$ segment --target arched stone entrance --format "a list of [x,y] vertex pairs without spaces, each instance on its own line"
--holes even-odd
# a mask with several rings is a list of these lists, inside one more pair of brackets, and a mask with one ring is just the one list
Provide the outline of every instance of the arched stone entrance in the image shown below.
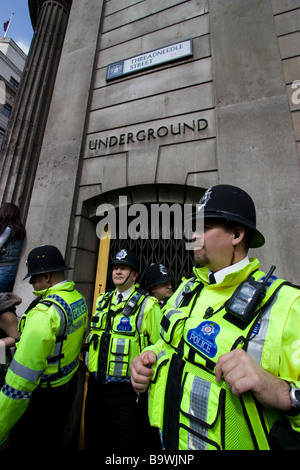
[[[166,205],[171,209],[173,205],[183,209],[184,203],[195,206],[206,189],[180,185],[155,184],[157,185],[144,185],[124,188],[107,192],[84,201],[82,207],[77,237],[77,247],[74,254],[74,279],[77,285],[82,285],[82,290],[86,297],[91,310],[93,301],[100,291],[109,290],[113,287],[111,283],[111,272],[109,266],[111,260],[120,249],[125,248],[132,249],[137,254],[140,264],[140,271],[139,282],[143,285],[145,268],[152,262],[161,262],[172,272],[177,286],[182,277],[192,275],[193,255],[191,251],[185,249],[185,238],[179,239],[174,226],[174,218],[171,210],[170,227],[170,236],[166,237],[162,232],[163,214],[160,220],[159,234],[153,239],[148,232],[148,237],[133,239],[120,232],[119,218],[120,206],[120,200],[127,200],[127,207],[121,210],[126,210],[134,204],[141,204],[150,215],[151,206],[155,205],[159,206]],[[115,236],[103,242],[97,236],[97,225],[100,219],[100,214],[105,205],[115,208],[116,220],[117,220]],[[129,226],[134,217],[127,214]],[[149,216],[149,229],[151,229],[151,221]],[[104,242],[106,247],[103,252]]]

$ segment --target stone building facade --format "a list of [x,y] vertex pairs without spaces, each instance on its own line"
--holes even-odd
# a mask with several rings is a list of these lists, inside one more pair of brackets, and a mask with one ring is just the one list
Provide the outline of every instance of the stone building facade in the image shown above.
[[[27,239],[15,286],[25,299],[28,294],[28,286],[23,283],[26,254],[35,246],[48,243],[57,245],[74,268],[70,274],[91,305],[96,292],[105,288],[108,258],[120,247],[129,246],[141,254],[141,272],[150,261],[162,261],[174,270],[177,279],[192,268],[181,241],[167,240],[119,240],[98,243],[97,226],[104,203],[120,210],[120,196],[126,198],[128,204],[142,204],[149,208],[151,204],[196,204],[205,190],[213,185],[222,183],[240,186],[251,194],[256,204],[258,229],[265,235],[267,245],[249,254],[259,257],[266,271],[274,263],[277,275],[300,284],[299,216],[300,96],[296,82],[300,79],[299,30],[300,0],[164,0],[85,0],[61,1],[28,0],[35,33],[29,55],[27,74],[43,70],[46,87],[31,92],[35,97],[39,92],[45,103],[33,124],[41,122],[35,131],[28,128],[32,153],[16,157],[18,150],[13,144],[15,129],[11,127],[12,145],[7,147],[1,183],[5,197],[19,204],[26,219]],[[47,68],[46,51],[52,51],[54,66]],[[42,67],[36,59],[38,51],[45,60]]]
[[10,114],[15,100],[16,95],[22,75],[23,68],[27,57],[25,53],[11,38],[5,37],[0,37],[0,149],[1,149]]

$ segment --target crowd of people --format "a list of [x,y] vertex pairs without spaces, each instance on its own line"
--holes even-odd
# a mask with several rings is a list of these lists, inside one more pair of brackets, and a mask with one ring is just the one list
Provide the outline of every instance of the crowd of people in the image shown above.
[[[192,236],[195,265],[191,277],[180,281],[178,287],[172,274],[159,260],[146,268],[144,286],[139,285],[140,264],[136,253],[125,248],[116,253],[112,263],[112,279],[114,290],[99,295],[89,325],[86,301],[72,282],[65,279],[65,272],[70,270],[58,248],[51,245],[42,245],[31,250],[27,258],[27,276],[36,296],[18,322],[14,309],[23,301],[9,290],[15,276],[23,240],[26,234],[16,207],[5,205],[0,208],[0,357],[1,361],[0,422],[0,446],[4,449],[47,448],[50,442],[58,449],[63,448],[67,423],[76,401],[84,417],[85,450],[101,448],[103,452],[152,452],[186,450],[245,450],[300,449],[300,387],[299,358],[300,292],[299,287],[274,275],[274,265],[263,273],[258,258],[249,258],[249,249],[262,247],[266,241],[256,226],[256,212],[252,197],[240,188],[229,185],[217,185],[207,190],[201,200],[194,218],[201,222]],[[81,368],[88,373],[87,391],[78,398],[78,374]],[[14,216],[7,216],[9,207]]]

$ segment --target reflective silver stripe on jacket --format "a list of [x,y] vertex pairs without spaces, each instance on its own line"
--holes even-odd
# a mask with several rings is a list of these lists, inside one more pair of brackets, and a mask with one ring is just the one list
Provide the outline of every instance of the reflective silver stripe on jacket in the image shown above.
[[[255,327],[252,334],[253,338],[249,341],[247,349],[247,353],[259,364],[261,363],[263,349],[266,338],[270,320],[271,309],[276,302],[278,297],[278,291],[273,300],[269,306],[264,310],[262,315],[258,323]],[[267,284],[268,288],[269,286],[278,279],[274,276],[272,276]],[[265,276],[258,280],[262,282]]]
[[156,361],[158,361],[161,357],[166,356],[166,354],[165,350],[162,350],[158,353]]
[[116,343],[116,353],[114,356],[114,365],[113,374],[111,375],[118,377],[122,377],[123,365],[125,349],[126,339],[121,338],[117,338]]
[[[17,375],[22,378],[28,381],[37,382],[40,377],[43,381],[53,376],[57,375],[57,371],[52,374],[43,374],[43,370],[37,371],[29,368],[19,363],[13,358],[13,359],[10,365],[10,370]],[[76,358],[73,362],[61,368],[60,371],[62,377],[66,376],[77,366],[79,362],[79,358]]]
[[193,287],[195,283],[196,278],[195,277],[191,279],[186,283],[178,294],[174,302],[173,303],[172,307],[177,308],[180,304],[184,296],[184,295],[182,294],[191,292]]
[[[278,297],[278,292],[272,302],[263,313],[261,318],[255,328],[253,332],[254,337],[250,340],[248,344],[247,352],[259,365],[261,362],[262,354],[265,341],[269,325],[270,319],[271,310]],[[258,328],[258,332],[256,332]]]
[[147,302],[148,297],[146,296],[142,302],[140,307],[139,310],[137,320],[137,329],[140,334],[142,326],[143,320],[144,312]]
[[10,364],[10,369],[13,373],[22,378],[29,381],[36,382],[42,374],[43,370],[41,370],[37,371],[21,364],[17,362],[15,358],[13,358]]
[[[189,416],[195,416],[199,419],[205,423],[207,422],[207,415],[209,395],[211,386],[211,383],[199,377],[195,376],[192,385],[190,393]],[[193,450],[206,450],[207,444],[204,439],[201,439],[190,432],[188,435],[188,449]],[[203,426],[198,422],[190,418],[190,426],[191,430],[196,432],[205,438],[208,436],[208,428]]]
[[49,358],[47,358],[52,364],[56,364],[59,362],[59,358],[55,361],[51,361],[52,359],[57,357],[60,353],[62,348],[63,338],[66,327],[66,317],[62,309],[57,305],[53,303],[52,305],[55,307],[56,311],[60,318],[61,322],[59,333],[56,340],[54,351],[53,355],[47,357]]

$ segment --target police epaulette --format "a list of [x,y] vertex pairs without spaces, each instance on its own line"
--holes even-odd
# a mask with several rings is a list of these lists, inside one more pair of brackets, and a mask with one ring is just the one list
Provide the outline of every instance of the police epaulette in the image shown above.
[[204,285],[204,284],[200,282],[196,287],[196,288],[187,292],[182,292],[182,300],[180,304],[180,307],[184,307],[188,306],[195,294],[197,294],[203,289]]
[[165,314],[162,319],[160,324],[162,328],[166,331],[167,331],[171,322],[170,321],[169,319]]
[[27,308],[24,313],[24,315],[28,313],[31,309],[35,308],[36,306],[37,305],[42,302],[43,296],[40,296],[38,297],[31,302]]
[[142,288],[141,287],[137,287],[136,289],[136,293],[137,292],[142,295],[146,296],[148,295],[147,291],[146,291]]
[[114,291],[110,291],[112,292],[106,292],[103,296],[100,303],[98,305],[96,309],[96,311],[99,311],[105,308],[106,308],[114,293]]

